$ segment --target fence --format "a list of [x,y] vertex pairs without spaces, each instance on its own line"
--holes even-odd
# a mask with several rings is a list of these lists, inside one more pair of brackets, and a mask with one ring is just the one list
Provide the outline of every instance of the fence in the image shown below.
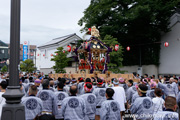
[[[90,78],[96,76],[93,74],[50,74],[51,77],[55,79],[57,79],[59,77],[63,78],[63,77],[67,76],[66,77],[70,78],[74,78],[78,79],[79,77]],[[138,79],[134,79],[134,78],[133,74],[110,74],[110,76],[108,76],[109,79],[114,78],[120,78],[121,77],[127,80],[130,79],[131,79],[135,82],[136,82],[140,81]],[[107,78],[107,75],[105,74],[97,74],[97,76],[101,78],[101,77],[106,78]]]

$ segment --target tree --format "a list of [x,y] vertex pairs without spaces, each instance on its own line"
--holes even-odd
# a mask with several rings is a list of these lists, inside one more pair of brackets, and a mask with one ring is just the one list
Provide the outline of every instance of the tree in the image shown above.
[[64,68],[68,66],[69,58],[67,58],[67,56],[68,52],[63,50],[63,47],[61,47],[57,48],[57,51],[55,53],[58,55],[53,55],[53,58],[50,60],[55,62],[55,66],[54,64],[53,68],[54,69],[56,73],[65,73],[66,72]]
[[22,71],[31,73],[35,70],[37,69],[34,67],[34,64],[32,60],[30,59],[28,59],[24,61],[20,64],[20,70]]
[[6,65],[5,65],[1,68],[1,72],[7,72],[7,70],[8,70]]
[[139,62],[140,51],[142,51],[141,55],[142,57],[142,64],[154,64],[158,65],[159,63],[160,41],[162,32],[169,32],[168,24],[169,26],[169,19],[175,12],[176,7],[178,4],[179,0],[165,0],[167,1],[161,0],[91,0],[91,4],[89,6],[84,12],[84,16],[80,19],[78,24],[85,27],[80,30],[85,31],[90,27],[94,25],[99,29],[101,37],[104,38],[105,35],[108,34],[116,38],[121,45],[125,48],[128,46],[132,47],[130,52],[125,51],[123,58],[124,58],[123,65],[131,65],[138,64]]
[[117,44],[119,45],[119,49],[118,51],[114,51],[114,49],[111,53],[110,51],[110,63],[108,64],[109,70],[115,73],[119,73],[121,72],[119,68],[122,67],[122,63],[123,59],[122,56],[123,58],[123,47],[118,43],[117,38],[113,38],[112,36],[108,35],[106,35],[102,41],[104,44],[105,42],[107,46],[115,46]]

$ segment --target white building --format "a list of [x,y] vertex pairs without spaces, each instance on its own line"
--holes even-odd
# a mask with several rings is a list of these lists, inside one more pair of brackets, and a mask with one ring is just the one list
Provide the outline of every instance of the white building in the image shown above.
[[161,44],[160,59],[160,63],[158,71],[159,74],[173,74],[180,75],[180,14],[176,13],[171,17],[170,22],[171,22],[169,26],[171,31],[167,33],[162,35],[162,39],[161,41],[162,43],[167,42],[169,43],[169,47],[164,47],[164,44]]
[[[54,65],[55,64],[54,61],[51,61],[52,56],[50,55],[52,54],[56,54],[53,52],[57,51],[58,46],[59,47],[63,47],[65,51],[66,49],[67,51],[67,45],[69,45],[71,43],[75,43],[76,40],[83,40],[80,37],[75,34],[71,34],[69,35],[64,36],[57,38],[56,38],[40,46],[38,46],[37,55],[36,61],[37,69],[46,74],[50,73],[52,71],[54,74],[54,70],[52,68]],[[76,63],[72,61],[72,65],[66,68],[66,72],[70,72],[75,73],[77,68]],[[74,53],[70,52],[67,57],[71,57],[74,55],[72,54]]]

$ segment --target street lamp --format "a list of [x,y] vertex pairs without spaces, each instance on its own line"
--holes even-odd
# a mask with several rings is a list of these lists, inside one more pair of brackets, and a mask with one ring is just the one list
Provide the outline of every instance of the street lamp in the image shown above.
[[8,86],[6,91],[2,96],[6,99],[6,103],[3,107],[2,111],[2,115],[1,120],[25,120],[25,112],[24,107],[21,103],[21,99],[23,95],[24,95],[20,89],[19,80],[19,68],[18,70],[20,51],[19,52],[20,44],[20,4],[21,0],[11,0],[11,18],[10,37],[10,60],[9,69],[9,86]]

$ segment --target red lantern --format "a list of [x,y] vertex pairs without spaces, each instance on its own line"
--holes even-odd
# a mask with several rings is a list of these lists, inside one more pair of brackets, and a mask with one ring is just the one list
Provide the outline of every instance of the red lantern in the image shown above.
[[130,47],[129,46],[125,49],[128,51],[130,51]]
[[42,55],[45,56],[45,54]]
[[65,51],[62,52],[65,53]]
[[87,30],[91,32],[91,28],[87,28],[89,29]]
[[169,45],[168,41],[167,43],[166,41],[164,44],[165,47],[168,47]]
[[58,55],[58,53],[55,54]]
[[50,55],[53,56],[53,54]]
[[69,44],[67,47],[67,51],[70,52],[71,50],[71,46]]
[[115,51],[118,51],[119,49],[119,45],[117,43],[115,46]]
[[103,57],[101,60],[102,64],[103,63],[105,62],[105,58]]
[[36,55],[39,56],[39,54]]

